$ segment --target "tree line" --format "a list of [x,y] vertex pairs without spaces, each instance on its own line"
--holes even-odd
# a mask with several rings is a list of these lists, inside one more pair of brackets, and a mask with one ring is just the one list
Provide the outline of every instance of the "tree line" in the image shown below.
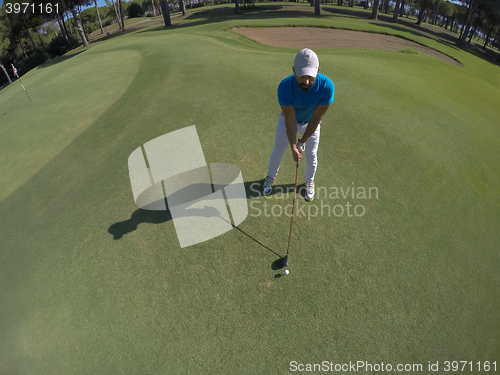
[[[444,0],[374,0],[359,2],[366,9],[372,8],[371,19],[377,19],[380,12],[393,14],[392,21],[396,23],[399,17],[418,17],[416,24],[429,23],[459,34],[458,41],[462,43],[470,43],[473,35],[480,35],[484,41],[483,49],[489,45],[499,48],[500,30],[500,0],[456,0],[452,2]],[[340,5],[346,3],[349,7],[354,7],[354,0],[330,0]],[[320,0],[326,4],[329,0]],[[317,10],[316,14],[320,14]]]
[[89,42],[89,34],[97,30],[104,34],[106,27],[114,23],[118,24],[120,30],[125,30],[125,19],[141,16],[146,13],[152,16],[165,12],[169,15],[171,6],[166,0],[150,0],[146,1],[136,0],[127,2],[120,0],[106,0],[106,7],[97,7],[97,0],[5,0],[0,9],[0,87],[12,81],[13,74],[11,64],[16,66],[19,76],[50,59],[60,56],[82,44],[86,46]]
[[[395,23],[406,7],[407,14],[418,15],[417,26],[423,22],[427,22],[433,25],[438,25],[443,28],[458,33],[460,28],[460,32],[458,38],[460,43],[470,43],[474,35],[482,35],[485,42],[483,48],[486,48],[489,43],[498,46],[498,42],[500,29],[500,0],[461,0],[455,3],[442,0],[397,0],[395,6],[393,20]],[[387,9],[389,0],[383,0],[372,10],[372,18],[377,18],[378,7]]]
[[[97,7],[97,0],[31,0],[25,9],[19,7],[19,0],[5,0],[0,9],[0,87],[6,83],[11,83],[12,71],[11,64],[15,64],[21,75],[50,59],[60,56],[79,45],[87,45],[89,41],[89,34],[97,30],[104,34],[106,27],[116,22],[121,30],[125,30],[124,19],[145,15],[155,16],[162,13],[165,26],[171,26],[170,12],[174,10],[174,3],[167,0],[135,0],[127,2],[120,0],[106,0],[106,7]],[[458,43],[470,43],[473,36],[480,36],[484,41],[483,49],[490,43],[498,48],[500,32],[500,0],[457,0],[453,2],[441,0],[308,0],[314,8],[314,13],[320,16],[320,4],[337,1],[337,5],[362,6],[366,9],[372,9],[371,18],[377,19],[380,13],[392,14],[392,22],[397,22],[399,17],[417,16],[417,24],[424,22],[439,26],[459,34]],[[234,3],[236,13],[240,12],[240,0],[209,0],[210,4],[225,2]],[[177,0],[175,5],[183,15],[187,14],[185,0]],[[204,6],[207,0],[190,0],[190,6]]]

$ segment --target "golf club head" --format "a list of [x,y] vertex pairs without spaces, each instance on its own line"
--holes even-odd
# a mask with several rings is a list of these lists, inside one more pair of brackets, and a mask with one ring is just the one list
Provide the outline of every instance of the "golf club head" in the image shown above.
[[271,267],[275,270],[283,268],[287,266],[288,264],[288,255],[285,255],[287,256],[281,258],[277,260],[273,263],[273,267]]

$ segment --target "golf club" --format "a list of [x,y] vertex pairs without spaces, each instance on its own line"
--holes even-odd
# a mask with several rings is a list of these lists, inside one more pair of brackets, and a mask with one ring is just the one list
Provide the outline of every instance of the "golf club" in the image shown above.
[[296,200],[297,184],[298,174],[299,162],[297,162],[296,167],[296,176],[295,181],[294,196],[292,210],[290,229],[288,241],[287,252],[285,256],[286,257],[280,258],[277,262],[277,263],[280,268],[284,267],[288,265],[288,259],[289,249],[291,237],[293,221],[294,214],[295,200]]

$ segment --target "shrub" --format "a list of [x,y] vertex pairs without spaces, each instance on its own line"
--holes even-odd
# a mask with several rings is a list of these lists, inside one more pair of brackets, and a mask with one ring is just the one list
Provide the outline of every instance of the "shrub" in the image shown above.
[[64,55],[67,52],[75,48],[79,45],[79,40],[74,37],[70,37],[68,43],[63,36],[59,36],[53,39],[47,47],[45,51],[49,54],[50,58],[55,58],[55,57]]
[[20,60],[18,64],[19,74],[20,75],[24,74],[34,68],[46,62],[49,58],[48,54],[45,52],[37,49],[31,52],[27,57]]
[[421,53],[417,50],[414,50],[410,48],[405,48],[399,52],[407,54],[413,54],[417,55]]
[[98,22],[96,23],[88,23],[85,25],[85,29],[88,34],[89,34],[95,31],[99,28],[98,23]]
[[128,8],[128,14],[129,18],[135,18],[140,17],[144,14],[142,8],[139,4],[135,3],[132,3]]

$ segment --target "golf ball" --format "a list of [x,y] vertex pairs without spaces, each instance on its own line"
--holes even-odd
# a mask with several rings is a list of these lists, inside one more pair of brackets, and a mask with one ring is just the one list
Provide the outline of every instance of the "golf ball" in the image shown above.
[[289,270],[285,270],[284,273],[286,275],[290,274],[289,273]]

